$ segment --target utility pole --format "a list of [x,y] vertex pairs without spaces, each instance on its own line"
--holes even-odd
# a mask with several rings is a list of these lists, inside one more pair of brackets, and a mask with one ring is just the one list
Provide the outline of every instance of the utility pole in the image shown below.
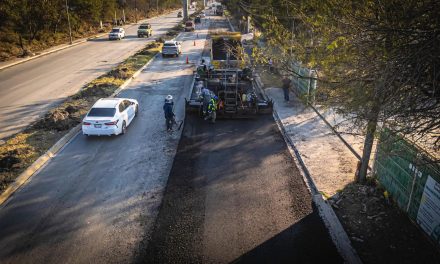
[[70,18],[68,9],[69,9],[67,0],[65,1],[66,9],[67,17],[68,21],[69,31],[70,45],[72,45],[72,34],[71,29]]
[[134,4],[135,2],[135,23],[137,23],[137,1],[135,0]]
[[158,1],[160,0],[156,0],[156,9],[159,14],[159,8]]
[[183,2],[183,14],[184,20],[187,20],[188,18],[188,0],[182,0]]

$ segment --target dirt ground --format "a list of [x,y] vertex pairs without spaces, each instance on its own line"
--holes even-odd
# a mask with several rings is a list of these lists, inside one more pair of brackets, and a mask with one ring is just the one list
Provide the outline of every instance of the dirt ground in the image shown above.
[[137,260],[141,263],[335,263],[342,262],[319,216],[301,176],[288,151],[286,145],[271,115],[249,120],[218,120],[214,126],[196,117],[187,117],[183,133],[169,178],[162,203],[151,237],[146,239],[142,253]]
[[414,225],[404,213],[399,210],[393,202],[384,198],[383,191],[372,184],[368,185],[353,184],[347,186],[340,193],[329,200],[362,260],[365,264],[372,263],[440,263],[440,253],[433,244],[431,244],[421,231]]

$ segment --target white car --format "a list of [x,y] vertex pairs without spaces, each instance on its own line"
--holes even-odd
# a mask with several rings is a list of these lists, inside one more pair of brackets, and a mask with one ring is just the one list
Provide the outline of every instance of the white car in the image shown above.
[[162,57],[169,56],[174,56],[178,57],[182,52],[181,42],[175,41],[165,41],[163,46],[162,49]]
[[113,28],[111,32],[109,34],[109,40],[115,39],[120,40],[124,38],[125,38],[125,30],[122,28]]
[[139,105],[137,100],[125,98],[101,98],[94,104],[83,120],[82,125],[82,131],[84,135],[115,135],[124,134],[126,130],[138,112]]

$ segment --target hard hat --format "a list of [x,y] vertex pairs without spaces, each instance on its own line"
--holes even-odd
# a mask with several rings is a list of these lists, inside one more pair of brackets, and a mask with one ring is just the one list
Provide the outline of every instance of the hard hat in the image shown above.
[[173,100],[173,96],[171,95],[167,95],[166,98],[166,100],[170,101]]
[[213,98],[213,99],[217,101],[218,99],[218,98],[215,94]]

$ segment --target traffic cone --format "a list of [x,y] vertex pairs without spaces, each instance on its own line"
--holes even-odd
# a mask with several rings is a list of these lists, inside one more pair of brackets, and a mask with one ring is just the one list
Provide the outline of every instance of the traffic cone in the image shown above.
[[189,64],[189,59],[187,55],[186,60],[186,64]]

